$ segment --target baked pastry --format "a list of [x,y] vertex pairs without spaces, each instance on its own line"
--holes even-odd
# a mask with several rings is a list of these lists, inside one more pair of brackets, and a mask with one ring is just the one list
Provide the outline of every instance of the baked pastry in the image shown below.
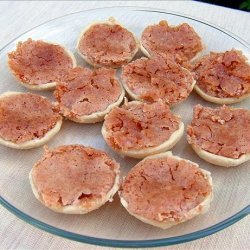
[[194,59],[199,56],[200,52],[203,50],[204,46],[199,36],[195,31],[189,24],[185,23],[181,24],[177,26],[170,26],[164,19],[157,24],[150,25],[145,28],[141,36],[141,49],[144,54],[148,57],[152,57],[156,55],[159,55],[163,57],[175,59],[177,63],[183,64]]
[[101,67],[101,66],[117,68],[131,61],[137,52],[139,48],[139,43],[135,35],[120,24],[113,18],[110,18],[106,21],[93,23],[84,29],[81,34],[77,43],[77,49],[80,56],[87,62],[95,67]]
[[164,229],[168,228],[191,219],[196,216],[204,213],[208,211],[211,202],[213,198],[213,191],[212,180],[210,172],[200,168],[196,163],[172,155],[170,151],[163,153],[147,157],[141,161],[131,169],[123,181],[119,193],[122,204],[130,214],[143,222]]
[[27,41],[18,43],[15,51],[8,53],[8,64],[11,72],[15,77],[19,83],[29,89],[36,90],[46,90],[53,89],[56,85],[58,81],[62,80],[66,72],[70,69],[76,66],[76,61],[73,54],[69,50],[62,46],[58,44],[39,40],[36,41],[29,38]]
[[184,125],[180,117],[171,113],[169,106],[161,102],[149,104],[136,101],[130,102],[125,101],[124,105],[120,107],[115,107],[105,118],[102,129],[103,136],[106,142],[113,150],[122,155],[137,158],[143,158],[149,155],[155,154],[166,151],[174,146],[179,141],[183,134],[184,129]]
[[219,166],[230,167],[239,165],[249,160],[250,160],[250,110],[231,108],[225,105],[214,109],[198,105],[194,107],[193,119],[187,130],[187,138],[189,143],[197,154],[203,159],[208,162]]
[[107,201],[111,202],[114,195],[117,191],[119,187],[119,164],[108,156],[105,152],[92,148],[86,147],[79,145],[68,145],[66,146],[61,146],[51,150],[46,148],[43,156],[33,167],[30,173],[29,177],[32,190],[35,196],[43,205],[56,212],[72,214],[84,214],[103,206]]
[[29,149],[43,145],[49,141],[60,130],[62,122],[62,118],[55,109],[51,102],[44,97],[36,94],[16,92],[6,92],[0,95],[0,144],[9,147],[19,149]]
[[192,90],[195,84],[195,81],[192,74],[188,70],[171,60],[167,60],[158,56],[149,59],[147,58],[141,58],[134,61],[124,66],[123,65],[121,77],[123,85],[130,98],[133,100],[138,100],[150,102],[154,102],[160,100],[172,106],[172,105],[177,104],[183,101],[188,97]]
[[112,108],[120,105],[123,100],[125,93],[124,89],[116,78],[114,69],[102,68],[92,70],[80,67],[76,67],[68,72],[63,81],[57,85],[54,95],[58,102],[58,106],[61,114],[65,117],[76,122],[83,123],[94,123],[103,121],[104,117]]
[[230,104],[239,102],[249,97],[250,95],[250,64],[248,59],[244,56],[242,52],[238,50],[233,49],[225,52],[218,53],[212,52],[196,61],[193,67],[193,71],[194,71],[196,75],[196,79],[197,83],[195,87],[196,92],[204,99],[207,101],[219,104]]

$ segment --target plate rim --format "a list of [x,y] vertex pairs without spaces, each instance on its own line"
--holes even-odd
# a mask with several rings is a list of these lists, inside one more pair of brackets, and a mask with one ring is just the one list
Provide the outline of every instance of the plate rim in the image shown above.
[[89,236],[85,236],[80,234],[74,233],[57,228],[34,218],[23,212],[12,205],[1,196],[0,197],[0,204],[17,217],[31,225],[43,230],[54,235],[60,236],[65,238],[79,242],[86,243],[94,245],[105,246],[129,248],[133,247],[135,248],[156,247],[172,245],[179,244],[191,241],[205,237],[213,234],[223,229],[228,227],[233,224],[247,216],[250,212],[250,204],[235,214],[225,220],[218,223],[210,227],[184,235],[166,238],[155,239],[151,240],[119,240],[100,238]]
[[[235,214],[224,220],[214,225],[201,230],[179,236],[148,240],[119,240],[100,238],[73,233],[50,225],[32,217],[18,209],[0,195],[0,204],[9,211],[22,220],[42,230],[61,237],[80,242],[94,245],[105,246],[130,248],[131,247],[139,248],[143,247],[157,247],[178,244],[191,241],[211,235],[235,223],[250,214],[250,204]],[[178,16],[193,20],[202,23],[218,30],[236,40],[250,50],[250,44],[243,39],[231,32],[219,26],[199,18],[184,14],[167,10],[155,8],[136,6],[112,6],[110,7],[104,7],[88,9],[70,13],[45,21],[27,30],[11,40],[0,49],[0,54],[7,47],[19,38],[29,32],[39,27],[59,19],[75,14],[93,11],[109,9],[128,9],[132,11],[140,11],[153,12]]]

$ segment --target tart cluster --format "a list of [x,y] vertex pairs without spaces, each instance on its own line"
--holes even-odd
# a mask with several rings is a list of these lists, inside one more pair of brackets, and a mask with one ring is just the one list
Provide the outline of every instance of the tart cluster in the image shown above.
[[[76,51],[90,67],[78,66],[74,55],[65,46],[46,41],[29,39],[18,43],[16,49],[8,54],[8,64],[10,71],[23,87],[34,90],[54,90],[54,102],[40,95],[23,92],[7,92],[0,95],[0,144],[17,149],[28,149],[44,145],[60,130],[63,118],[79,123],[92,123],[103,122],[101,132],[105,141],[112,150],[122,156],[142,159],[128,173],[124,180],[120,179],[120,164],[103,151],[81,145],[63,145],[50,149],[46,147],[42,158],[34,164],[29,177],[32,190],[35,196],[43,205],[56,212],[75,214],[84,214],[99,208],[108,201],[112,201],[115,194],[119,193],[121,203],[131,215],[146,223],[165,229],[188,220],[207,211],[213,198],[213,187],[211,174],[193,162],[173,155],[167,151],[173,148],[183,136],[185,126],[180,116],[171,110],[174,105],[184,105],[187,98],[199,98],[191,95],[193,89],[206,101],[218,104],[230,104],[242,101],[250,96],[250,67],[248,59],[241,51],[233,49],[223,52],[212,52],[202,56],[204,48],[201,38],[189,24],[185,23],[175,26],[170,25],[164,20],[144,28],[139,41],[136,35],[112,18],[105,21],[92,23],[81,32],[76,45]],[[206,161],[215,165],[228,167],[240,165],[250,159],[250,110],[227,106],[205,107],[199,104],[194,107],[192,121],[187,127],[187,141],[198,155]],[[147,57],[135,58],[139,50]]]

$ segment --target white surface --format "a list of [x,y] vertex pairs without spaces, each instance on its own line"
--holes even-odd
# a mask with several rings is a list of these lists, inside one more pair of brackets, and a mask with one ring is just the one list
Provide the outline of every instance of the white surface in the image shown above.
[[[234,33],[245,40],[250,42],[250,36],[248,27],[250,19],[249,13],[246,13],[194,2],[141,2],[115,2],[23,2],[4,2],[0,3],[0,9],[1,13],[0,18],[1,35],[0,48],[9,41],[27,30],[47,20],[69,13],[87,9],[106,6],[125,5],[136,5],[146,7],[155,7],[183,13],[198,17],[214,23]],[[4,209],[0,207],[0,249],[12,249],[19,248],[34,249],[79,249],[81,248],[96,249],[96,247],[73,242],[48,234],[21,221]],[[168,248],[175,249],[247,249],[250,244],[249,231],[249,218],[246,218],[235,225],[212,236],[192,242]]]

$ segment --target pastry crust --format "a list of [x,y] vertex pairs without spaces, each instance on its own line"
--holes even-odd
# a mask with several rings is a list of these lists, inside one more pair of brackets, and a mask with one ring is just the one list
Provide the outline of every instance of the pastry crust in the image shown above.
[[[45,134],[42,138],[38,139],[35,139],[21,143],[16,143],[2,139],[1,137],[0,139],[0,144],[1,144],[8,147],[16,149],[28,149],[35,148],[41,146],[45,144],[53,137],[59,132],[62,124],[62,118],[60,115],[60,119],[57,122],[55,126]],[[16,95],[20,94],[20,92],[6,92],[0,96],[0,99],[7,96]],[[44,96],[43,98],[45,98]]]
[[232,104],[240,102],[250,97],[250,93],[249,93],[238,98],[220,98],[208,95],[204,91],[199,88],[197,84],[194,87],[194,89],[198,95],[199,95],[205,100],[213,103],[220,104]]
[[[40,84],[36,85],[23,82],[19,81],[21,80],[17,78],[14,71],[13,71],[8,62],[8,65],[9,69],[15,78],[18,82],[20,84],[28,89],[33,90],[41,91],[46,90],[53,90],[57,84],[57,82],[53,82],[42,84]],[[70,51],[65,47],[57,43],[51,42],[44,40],[39,40],[48,44],[61,46],[60,47],[64,50],[65,54],[66,54],[71,58],[72,62],[73,68],[77,66],[77,63],[75,58],[72,52]]]
[[[104,21],[97,21],[93,22],[83,29],[77,41],[77,43],[76,48],[78,53],[86,62],[94,67],[103,67],[103,65],[97,64],[88,59],[88,57],[81,53],[79,49],[79,45],[81,40],[86,32],[87,31],[93,26],[99,24],[107,24],[111,26],[115,24],[119,25],[123,28],[127,30],[124,26],[115,20],[115,18],[111,17],[108,20]],[[133,36],[135,40],[136,44],[136,47],[130,59],[127,63],[131,61],[138,51],[140,47],[140,43],[139,41],[133,32],[129,31]],[[120,68],[121,66],[114,64],[109,67],[116,68]]]
[[[119,193],[121,203],[128,212],[133,216],[145,223],[158,227],[162,229],[167,229],[173,226],[184,222],[191,219],[196,216],[202,214],[206,213],[209,210],[210,204],[213,199],[213,191],[211,191],[203,201],[197,206],[186,213],[185,218],[179,221],[163,221],[161,222],[149,219],[134,213],[129,210],[127,201],[122,197],[122,193],[121,191],[117,192]],[[146,158],[142,160],[142,162],[146,160],[147,159],[154,159],[166,157],[172,157],[181,160],[182,158],[175,156],[173,156],[171,151],[163,153],[162,153],[155,155],[146,157]],[[200,169],[203,174],[208,181],[212,189],[213,185],[212,180],[211,173],[203,169]],[[185,161],[190,162],[190,161],[185,159]],[[193,161],[192,164],[194,164]]]
[[[164,152],[165,152],[175,146],[176,143],[180,140],[183,135],[184,131],[184,123],[180,121],[178,130],[177,130],[172,134],[168,140],[157,146],[144,149],[134,150],[120,150],[112,148],[114,151],[121,155],[130,157],[140,159],[144,158],[150,155],[158,154]],[[103,124],[101,132],[105,140],[107,140],[108,134],[104,125]],[[141,102],[135,101],[133,103],[139,103]]]
[[[113,187],[110,190],[105,196],[91,201],[91,203],[87,205],[89,206],[73,205],[68,205],[61,207],[48,207],[52,210],[59,213],[70,214],[85,214],[97,209],[103,205],[107,202],[111,202],[113,201],[113,197],[118,190],[120,185],[119,169],[115,169],[114,171],[116,175]],[[33,180],[32,174],[33,168],[32,168],[29,174],[29,180],[33,193],[38,200],[43,204],[44,204],[42,197],[39,194]]]
[[191,145],[193,149],[199,157],[206,161],[210,163],[218,166],[229,167],[237,166],[241,164],[250,160],[250,154],[245,154],[240,157],[241,158],[235,159],[226,157],[218,155],[213,154],[200,148],[194,144],[191,144]]

